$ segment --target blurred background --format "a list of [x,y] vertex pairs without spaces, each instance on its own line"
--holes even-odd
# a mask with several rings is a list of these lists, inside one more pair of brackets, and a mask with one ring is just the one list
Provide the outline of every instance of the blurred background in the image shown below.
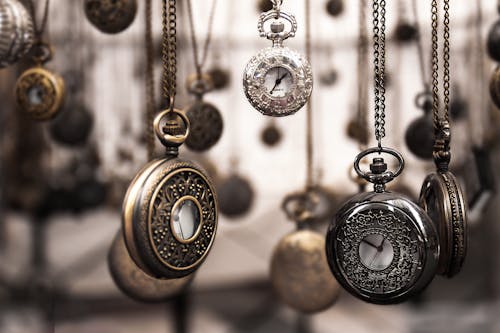
[[[207,68],[226,74],[224,84],[204,97],[218,108],[224,119],[224,133],[216,146],[201,155],[182,146],[180,155],[199,161],[214,176],[217,186],[236,174],[244,178],[251,205],[235,218],[221,214],[215,246],[187,291],[162,304],[143,304],[125,297],[114,284],[107,267],[107,253],[121,222],[121,203],[130,180],[146,161],[144,133],[145,96],[144,1],[138,1],[137,13],[131,26],[119,34],[103,34],[86,19],[82,0],[51,0],[46,33],[55,50],[54,59],[45,66],[62,75],[68,87],[63,112],[52,122],[36,123],[15,108],[13,89],[17,77],[28,64],[22,63],[0,71],[0,333],[51,332],[65,333],[194,332],[353,332],[500,332],[500,312],[499,199],[494,194],[500,155],[498,129],[500,112],[491,103],[487,84],[496,65],[486,54],[487,31],[499,17],[496,0],[451,0],[451,75],[453,114],[452,167],[465,188],[470,204],[470,250],[462,273],[450,280],[437,276],[427,290],[415,300],[397,306],[377,306],[364,303],[343,292],[335,305],[319,314],[304,316],[283,304],[273,291],[268,277],[271,254],[279,239],[296,228],[279,207],[286,194],[302,189],[305,181],[305,110],[289,117],[270,120],[253,109],[244,96],[241,80],[245,64],[259,50],[271,44],[258,36],[257,22],[262,0],[217,0]],[[348,175],[359,145],[348,132],[349,123],[356,116],[359,99],[357,69],[359,2],[343,0],[340,12],[327,11],[327,0],[311,0],[312,65],[315,79],[312,99],[314,131],[314,175],[330,199],[331,211],[359,189]],[[420,27],[425,64],[430,64],[430,1],[387,0],[387,145],[403,152],[407,168],[394,186],[416,199],[425,175],[435,168],[432,161],[416,157],[404,139],[411,122],[424,115],[413,100],[423,89],[416,42],[411,30]],[[185,78],[194,71],[185,0],[178,0],[178,106],[187,106],[193,99],[184,88]],[[296,14],[299,32],[285,44],[305,53],[304,0],[284,0],[283,10]],[[153,21],[157,91],[160,96],[161,52],[161,1],[153,0]],[[211,1],[193,0],[193,15],[200,45],[205,37]],[[83,141],[67,145],[54,134],[57,121],[62,128],[90,129]],[[370,93],[368,123],[372,128],[372,77],[370,65],[367,78]],[[314,228],[324,234],[330,218],[315,223]],[[62,118],[76,109],[86,109],[81,118]],[[371,6],[367,11],[368,36],[371,47]],[[272,126],[272,139],[263,139],[263,131]],[[41,15],[44,1],[36,1],[37,13]],[[409,30],[398,33],[405,22]],[[415,21],[414,3],[419,17]]]

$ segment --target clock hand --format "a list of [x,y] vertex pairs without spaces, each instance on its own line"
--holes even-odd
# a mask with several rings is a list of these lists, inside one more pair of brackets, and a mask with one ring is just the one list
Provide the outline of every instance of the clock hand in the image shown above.
[[368,241],[365,239],[364,239],[361,241],[367,244],[376,249],[377,249],[377,252],[379,248],[380,247],[374,244],[369,241]]
[[279,83],[277,84],[281,83],[281,81],[290,73],[288,72],[287,72],[279,78]]
[[[275,89],[281,82],[289,73],[288,72],[284,74],[275,81],[275,84],[270,92],[271,95]],[[278,72],[279,74],[279,69]]]

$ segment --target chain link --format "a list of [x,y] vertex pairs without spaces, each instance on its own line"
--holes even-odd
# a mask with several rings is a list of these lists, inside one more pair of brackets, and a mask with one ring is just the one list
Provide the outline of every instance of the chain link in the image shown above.
[[368,134],[367,136],[368,128],[368,82],[366,78],[368,75],[368,33],[366,21],[366,12],[367,0],[359,0],[359,28],[358,35],[359,33],[358,42],[357,76],[358,86],[358,94],[357,117],[358,117],[357,121],[364,135],[360,139],[359,144],[365,146],[368,144]]
[[38,22],[35,7],[34,0],[31,0],[28,2],[30,14],[32,17],[35,33],[36,39],[40,40],[45,30],[47,23],[50,4],[50,0],[45,0],[43,13],[42,16],[42,21],[40,25],[38,25]]
[[176,76],[177,62],[176,58],[177,52],[177,39],[176,35],[177,25],[176,0],[163,0],[162,17],[162,23],[163,27],[162,32],[162,53],[163,71],[162,76],[163,94],[164,98],[168,100],[170,111],[173,111],[175,102],[176,88]]
[[146,57],[145,87],[146,91],[146,104],[145,127],[144,127],[147,149],[148,160],[153,159],[155,147],[155,137],[153,125],[155,111],[155,99],[154,66],[154,45],[152,29],[152,0],[145,0],[145,35]]
[[[306,116],[306,187],[308,188],[314,185],[313,172],[314,168],[313,161],[313,133],[312,114],[313,110],[312,105],[312,95],[307,103]],[[305,42],[306,56],[309,62],[311,62],[311,47],[311,0],[305,0],[305,36],[306,34]]]
[[375,136],[378,143],[378,148],[382,147],[381,139],[385,136],[385,51],[386,47],[385,42],[385,35],[386,23],[385,25],[386,4],[386,0],[373,0],[373,35],[374,63],[374,84],[375,106]]
[[212,37],[213,23],[214,19],[217,0],[212,0],[212,3],[210,11],[207,30],[207,34],[205,40],[202,54],[200,59],[198,50],[198,46],[194,24],[194,19],[192,7],[192,1],[188,0],[187,3],[188,9],[188,13],[190,29],[190,36],[192,44],[193,56],[198,77],[199,78],[201,77],[202,71],[207,59],[210,44]]
[[422,39],[422,31],[419,18],[417,4],[417,0],[412,0],[412,9],[414,18],[414,22],[417,32],[416,41],[419,63],[421,79],[424,91],[426,92],[430,92],[430,83],[426,80],[428,80],[426,69]]

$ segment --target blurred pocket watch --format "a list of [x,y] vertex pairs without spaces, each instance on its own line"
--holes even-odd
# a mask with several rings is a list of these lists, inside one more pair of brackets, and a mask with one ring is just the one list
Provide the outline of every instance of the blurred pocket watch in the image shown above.
[[415,105],[425,113],[411,122],[406,131],[405,136],[405,141],[408,148],[412,154],[421,159],[431,160],[434,142],[433,137],[434,129],[432,121],[432,97],[429,91],[418,94],[415,99]]
[[206,92],[213,90],[213,83],[210,76],[203,74],[200,76],[195,73],[188,78],[187,83],[187,90],[196,97],[196,101],[187,108],[186,114],[190,122],[190,134],[186,140],[186,146],[191,150],[200,152],[205,151],[211,148],[218,142],[222,135],[223,129],[223,119],[219,110],[212,104],[204,101],[203,97]]
[[494,71],[491,77],[489,86],[489,90],[491,98],[497,108],[500,108],[500,66],[498,66]]
[[208,74],[211,78],[213,85],[214,90],[221,90],[226,88],[230,86],[231,80],[231,74],[228,70],[223,68],[218,65],[208,70]]
[[402,20],[403,21],[398,22],[395,29],[395,33],[394,37],[396,41],[397,42],[402,44],[409,43],[417,39],[418,37],[418,31],[416,26],[406,21]]
[[261,132],[261,140],[264,144],[265,145],[269,147],[273,147],[277,145],[281,142],[282,138],[282,133],[281,129],[277,126],[275,121],[271,121],[267,123],[267,124]]
[[87,19],[99,30],[104,33],[113,34],[121,32],[129,27],[134,20],[137,12],[137,0],[84,0],[84,9]]
[[[342,206],[331,223],[326,236],[326,251],[329,265],[338,282],[350,293],[367,302],[378,304],[392,304],[402,302],[419,293],[429,284],[435,275],[439,253],[439,246],[437,233],[432,222],[422,209],[402,195],[385,191],[385,185],[401,173],[404,166],[404,161],[401,155],[393,149],[376,147],[365,150],[356,157],[354,167],[359,176],[374,184],[374,191],[357,194]],[[384,153],[392,155],[398,160],[399,165],[396,171],[388,171],[383,158],[375,157],[370,167],[370,172],[361,171],[359,164],[363,157],[375,153],[379,154]]]
[[273,9],[273,4],[271,0],[257,0],[257,9],[259,13],[269,11]]
[[322,235],[314,231],[305,229],[306,225],[316,218],[314,215],[316,200],[307,192],[288,195],[285,199],[282,207],[288,217],[298,224],[298,229],[290,233],[281,239],[274,249],[271,261],[271,281],[275,291],[282,300],[295,310],[305,313],[313,313],[325,310],[334,304],[340,294],[340,287],[334,277],[330,274],[324,249],[325,240]]
[[17,0],[2,0],[0,3],[0,68],[6,67],[15,63],[28,53],[32,46],[34,41],[34,30],[33,21],[31,16],[21,2]]
[[81,146],[86,143],[93,127],[93,115],[83,103],[74,101],[73,103],[69,103],[51,123],[49,129],[52,139],[63,145],[72,146]]
[[189,135],[189,120],[183,112],[175,109],[171,110],[167,109],[156,116],[154,123],[154,129],[157,136],[166,148],[166,157],[153,160],[144,166],[131,182],[124,200],[122,217],[126,244],[132,258],[139,268],[149,275],[158,278],[177,278],[184,277],[194,272],[202,263],[211,249],[216,234],[218,214],[217,209],[217,198],[212,183],[204,171],[192,162],[178,158],[178,148]]
[[108,254],[108,267],[113,280],[122,292],[131,298],[143,302],[162,302],[186,289],[192,281],[195,274],[191,274],[181,278],[175,279],[160,279],[154,278],[143,272],[130,257],[126,247],[122,231],[120,230],[115,237]]
[[220,181],[217,187],[217,191],[219,202],[219,209],[221,213],[229,218],[237,218],[247,214],[250,210],[254,201],[254,190],[249,180],[233,171],[233,173]]
[[497,20],[490,29],[487,38],[487,47],[488,53],[492,60],[497,61],[495,62],[500,62],[500,20]]
[[65,86],[63,78],[59,75],[43,67],[43,65],[51,59],[53,54],[51,46],[42,42],[40,42],[33,46],[33,59],[36,65],[23,72],[16,82],[15,91],[15,95],[17,104],[20,109],[36,120],[44,121],[54,118],[61,108],[63,104],[65,95]]
[[244,71],[243,84],[245,94],[251,105],[258,111],[265,115],[277,117],[286,116],[293,114],[303,107],[311,95],[313,86],[313,80],[311,66],[305,57],[295,51],[283,46],[283,41],[290,37],[294,37],[297,29],[297,23],[294,16],[280,10],[282,0],[272,0],[273,6],[272,10],[262,13],[259,18],[258,29],[261,37],[265,37],[272,41],[273,45],[260,51],[248,62]]
[[326,10],[329,15],[333,17],[339,16],[343,13],[345,5],[344,4],[344,0],[328,0],[326,4]]

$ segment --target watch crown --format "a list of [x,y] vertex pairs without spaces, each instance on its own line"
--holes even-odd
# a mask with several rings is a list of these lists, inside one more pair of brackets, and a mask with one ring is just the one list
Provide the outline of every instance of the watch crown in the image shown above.
[[374,158],[371,164],[370,165],[370,169],[372,173],[377,174],[381,174],[387,171],[387,165],[384,161],[384,159],[379,157],[380,158]]
[[277,20],[273,22],[272,22],[270,26],[272,32],[275,33],[280,33],[284,31],[285,26],[283,22]]

